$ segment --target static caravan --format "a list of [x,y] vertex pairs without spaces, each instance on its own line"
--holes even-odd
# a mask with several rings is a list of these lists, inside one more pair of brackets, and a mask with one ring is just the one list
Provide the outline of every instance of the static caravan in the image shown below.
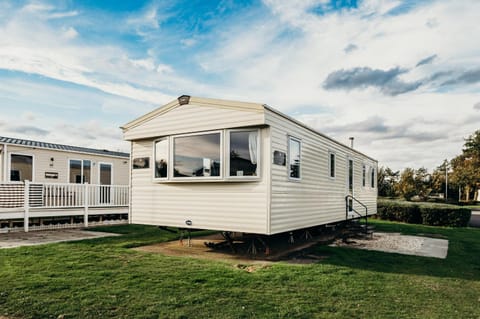
[[84,183],[108,185],[129,185],[129,154],[127,153],[96,149],[13,138],[0,136],[0,182],[15,182],[27,180],[36,183]]
[[39,230],[48,229],[80,227],[104,223],[124,223],[128,221],[129,203],[129,182],[130,156],[126,153],[57,144],[6,137],[0,137],[0,232]]
[[250,103],[193,97],[185,95],[123,126],[124,138],[131,142],[131,223],[213,230],[269,235],[338,222],[353,217],[354,211],[365,212],[370,215],[376,213],[377,187],[376,183],[377,165],[376,160],[334,140],[264,104]]

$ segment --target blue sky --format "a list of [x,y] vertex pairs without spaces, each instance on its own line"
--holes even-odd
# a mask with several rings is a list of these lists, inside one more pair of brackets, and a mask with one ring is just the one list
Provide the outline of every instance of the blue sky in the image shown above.
[[129,151],[128,143],[123,141],[119,126],[183,94],[266,103],[345,143],[353,135],[358,149],[378,159],[380,163],[398,169],[408,166],[432,168],[459,153],[465,137],[480,128],[480,49],[478,45],[480,1],[320,0],[286,1],[275,0],[253,1],[71,1],[7,1],[0,3],[0,135],[85,146]]

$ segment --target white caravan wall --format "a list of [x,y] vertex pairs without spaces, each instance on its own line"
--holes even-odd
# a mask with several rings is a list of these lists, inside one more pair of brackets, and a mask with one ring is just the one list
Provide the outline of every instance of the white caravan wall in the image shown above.
[[[198,181],[158,182],[153,180],[154,161],[153,152],[154,139],[132,141],[132,158],[150,157],[150,167],[146,169],[132,169],[131,193],[132,191],[131,212],[132,223],[180,227],[187,228],[185,220],[192,220],[191,228],[258,233],[267,233],[268,209],[268,190],[269,170],[268,165],[270,161],[269,154],[269,139],[266,133],[269,129],[262,129],[260,134],[261,146],[261,177],[259,181],[239,182],[214,182]],[[222,162],[222,168],[225,175],[225,166]]]
[[[84,160],[89,160],[92,162],[91,171],[91,184],[99,184],[99,163],[112,163],[112,168],[113,178],[112,184],[121,185],[129,185],[129,176],[130,160],[127,158],[114,157],[74,152],[66,151],[59,151],[47,149],[23,146],[15,145],[8,145],[8,154],[15,154],[32,155],[33,159],[34,177],[33,175],[34,182],[69,183],[69,159]],[[45,172],[53,172],[58,173],[58,179],[53,179],[45,178]],[[7,179],[11,173],[7,172]],[[52,164],[51,158],[55,159]],[[9,155],[6,160],[9,161]]]
[[[377,190],[370,188],[370,178],[367,177],[367,186],[362,188],[362,164],[364,163],[377,169],[377,163],[365,156],[359,154],[346,147],[332,141],[269,110],[266,110],[266,124],[270,125],[272,144],[272,153],[276,150],[287,153],[287,166],[272,165],[271,216],[271,234],[277,233],[340,221],[345,219],[345,197],[348,191],[347,187],[347,156],[351,156],[354,160],[354,196],[368,205],[369,214],[374,214],[376,210],[376,204]],[[288,134],[301,140],[301,181],[293,181],[288,179]],[[329,177],[329,151],[336,153],[336,177],[333,179]],[[360,212],[364,212],[359,205],[354,205],[355,209]]]
[[188,133],[219,129],[260,125],[264,123],[264,114],[262,109],[252,109],[248,111],[231,108],[223,108],[199,105],[188,104],[178,106],[167,112],[154,117],[140,125],[130,128],[124,132],[124,139],[131,140],[170,135],[182,133]]

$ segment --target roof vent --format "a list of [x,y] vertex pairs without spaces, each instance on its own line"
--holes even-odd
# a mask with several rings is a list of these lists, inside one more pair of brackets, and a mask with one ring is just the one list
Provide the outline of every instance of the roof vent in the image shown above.
[[189,104],[190,96],[188,95],[183,95],[179,97],[178,96],[178,101],[180,105],[182,105]]

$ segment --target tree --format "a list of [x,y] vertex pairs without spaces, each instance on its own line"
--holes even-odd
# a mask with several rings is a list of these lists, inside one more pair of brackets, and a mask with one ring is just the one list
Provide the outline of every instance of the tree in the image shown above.
[[476,132],[465,139],[464,149],[462,154],[454,158],[451,162],[452,167],[451,182],[461,190],[462,198],[458,199],[466,201],[477,200],[478,192],[480,185],[480,130],[477,130]]
[[411,200],[414,196],[418,196],[422,200],[426,200],[430,194],[432,189],[431,186],[431,177],[426,168],[422,167],[416,170],[411,168],[407,168],[402,172],[400,176],[400,180],[397,186],[397,192],[407,200]]
[[414,169],[410,168],[406,168],[401,174],[399,183],[397,185],[397,192],[407,200],[411,200],[412,197],[416,195],[415,186],[415,173]]
[[475,134],[470,135],[465,141],[463,153],[467,156],[473,157],[480,158],[480,129],[473,133]]
[[432,190],[431,183],[431,177],[426,168],[422,167],[415,171],[414,181],[415,183],[415,191],[416,195],[420,197],[421,200],[427,200]]
[[378,172],[377,177],[378,192],[379,196],[390,197],[397,197],[397,186],[400,173],[399,171],[394,172],[388,167],[381,167]]

